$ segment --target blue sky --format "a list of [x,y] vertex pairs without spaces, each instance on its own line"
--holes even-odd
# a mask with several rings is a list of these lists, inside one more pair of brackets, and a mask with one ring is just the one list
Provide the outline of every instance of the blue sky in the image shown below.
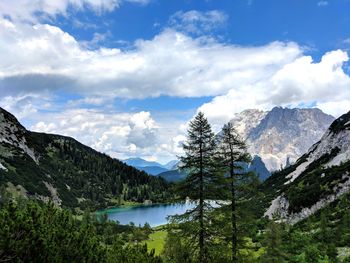
[[[251,0],[189,1],[170,1],[152,0],[149,4],[141,5],[136,5],[132,3],[126,3],[112,12],[108,12],[98,16],[92,11],[83,12],[75,11],[71,14],[75,19],[67,19],[62,16],[52,24],[58,24],[65,31],[73,35],[79,40],[90,40],[96,32],[102,34],[111,33],[102,44],[112,48],[116,45],[115,41],[125,41],[132,42],[138,39],[149,39],[160,33],[163,28],[168,25],[169,19],[173,14],[179,11],[184,12],[194,10],[205,12],[209,10],[220,10],[228,16],[226,24],[208,33],[214,36],[219,37],[225,42],[241,45],[260,45],[275,41],[294,41],[314,49],[312,54],[319,58],[324,52],[337,48],[347,48],[343,41],[349,37],[350,33],[349,23],[350,19],[349,9],[350,1],[346,0],[323,1],[315,0],[305,1],[301,0],[279,1],[274,0],[258,1]],[[76,26],[76,20],[93,25],[84,29]]]
[[327,113],[337,116],[350,108],[350,85],[348,55],[350,44],[350,0],[291,0],[287,1],[271,0],[260,1],[256,0],[175,0],[92,0],[38,1],[20,0],[16,2],[0,0],[0,106],[14,113],[29,129],[69,135],[97,149],[118,158],[140,156],[150,160],[165,162],[181,153],[180,144],[186,132],[186,124],[199,109],[205,112],[216,131],[236,113],[248,108],[267,110],[275,106],[300,107],[318,107]]

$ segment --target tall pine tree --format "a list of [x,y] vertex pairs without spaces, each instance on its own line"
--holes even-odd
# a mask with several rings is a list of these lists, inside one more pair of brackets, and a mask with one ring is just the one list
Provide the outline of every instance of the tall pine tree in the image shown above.
[[211,230],[210,232],[211,213],[213,210],[212,202],[208,200],[216,200],[220,191],[218,182],[220,179],[216,172],[215,160],[214,159],[216,149],[214,132],[213,134],[211,127],[203,113],[199,112],[197,116],[190,122],[188,132],[187,140],[183,145],[185,156],[180,158],[182,164],[181,169],[185,170],[188,174],[187,178],[179,184],[178,189],[179,196],[184,199],[189,198],[195,202],[195,207],[184,214],[173,218],[176,222],[180,223],[181,232],[187,236],[186,239],[190,241],[189,244],[198,254],[198,261],[202,263],[209,262],[210,255],[208,253],[209,243],[213,241]]
[[244,165],[250,162],[251,158],[247,152],[247,148],[245,143],[240,137],[234,128],[232,123],[228,122],[230,123],[225,124],[219,136],[218,151],[218,160],[226,176],[228,175],[227,180],[227,184],[229,189],[230,209],[230,215],[232,251],[231,252],[232,256],[232,261],[235,262],[237,261],[237,245],[238,241],[237,220],[237,188],[241,188],[245,186],[245,182],[240,182],[239,177],[244,176]]

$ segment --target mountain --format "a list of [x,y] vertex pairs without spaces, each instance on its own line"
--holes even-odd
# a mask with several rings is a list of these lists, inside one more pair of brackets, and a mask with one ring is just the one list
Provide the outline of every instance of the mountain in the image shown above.
[[265,181],[271,174],[269,170],[266,167],[260,156],[255,155],[252,160],[252,161],[247,168],[248,173],[250,171],[255,172],[255,173],[259,178],[261,181]]
[[275,107],[270,111],[263,111],[251,109],[236,114],[231,121],[239,133],[247,143],[249,148],[249,152],[253,155],[259,155],[269,171],[275,171],[285,167],[287,163],[293,163],[299,157],[307,151],[309,147],[319,140],[324,133],[335,118],[324,113],[320,110],[316,108],[308,109],[300,109],[296,108],[292,109],[279,107]]
[[164,165],[164,169],[165,168],[169,170],[173,170],[177,169],[177,167],[179,163],[179,161],[177,160],[174,160],[170,161]]
[[169,171],[168,170],[168,169],[158,166],[147,166],[143,167],[135,166],[136,169],[143,171],[149,174],[150,175],[157,176],[161,173]]
[[176,169],[177,170],[172,170],[161,173],[157,176],[164,178],[167,182],[178,182],[184,180],[186,177],[187,176],[186,173],[180,171]]
[[128,159],[124,159],[126,160],[122,161],[128,165],[132,166],[139,170],[143,171],[151,175],[156,176],[161,173],[164,172],[168,171],[167,165],[171,167],[172,163],[169,163],[165,165],[163,165],[157,162],[149,161],[145,160],[141,158],[130,158]]
[[145,167],[154,166],[163,167],[160,163],[151,161],[148,161],[141,158],[130,158],[123,160],[123,162],[130,166],[137,167]]
[[176,169],[176,165],[180,162],[178,160],[174,160],[170,161],[164,165],[161,164],[157,162],[149,161],[145,160],[141,158],[129,158],[122,161],[125,163],[138,169],[139,170],[144,171],[149,174],[152,175],[156,176],[160,174],[161,173]]
[[265,206],[265,215],[271,217],[275,214],[292,223],[297,222],[311,215],[328,204],[331,203],[350,191],[350,111],[334,121],[319,141],[316,143],[292,165],[281,171],[275,173],[263,183],[262,188],[267,198],[262,202],[262,206]]
[[12,114],[0,108],[0,186],[4,187],[9,191],[29,197],[46,201],[50,199],[57,205],[72,208],[87,208],[95,209],[115,204],[123,200],[142,201],[149,199],[153,201],[162,201],[166,198],[168,185],[162,178],[153,177],[106,155],[98,152],[89,147],[82,144],[72,138],[58,135],[30,132],[23,127]]

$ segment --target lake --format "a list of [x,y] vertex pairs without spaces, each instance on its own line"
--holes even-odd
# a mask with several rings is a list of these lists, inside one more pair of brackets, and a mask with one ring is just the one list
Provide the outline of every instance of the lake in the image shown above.
[[167,218],[169,215],[182,214],[188,210],[194,207],[194,203],[187,202],[182,204],[163,204],[145,205],[125,207],[112,208],[100,211],[98,213],[107,213],[109,220],[115,221],[119,221],[120,224],[128,224],[132,222],[136,225],[143,225],[147,222],[152,227],[163,225],[167,223]]

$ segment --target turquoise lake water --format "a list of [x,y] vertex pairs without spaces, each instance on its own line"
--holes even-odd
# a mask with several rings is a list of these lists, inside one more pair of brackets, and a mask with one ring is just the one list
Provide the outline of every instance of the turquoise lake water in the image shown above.
[[162,225],[167,223],[167,218],[169,215],[182,214],[188,210],[194,207],[194,203],[185,203],[181,204],[162,204],[148,205],[144,205],[129,207],[124,207],[112,208],[101,211],[98,213],[107,213],[109,220],[115,221],[119,221],[120,224],[128,224],[132,221],[136,226],[141,225],[143,226],[146,222],[150,224],[151,227]]

